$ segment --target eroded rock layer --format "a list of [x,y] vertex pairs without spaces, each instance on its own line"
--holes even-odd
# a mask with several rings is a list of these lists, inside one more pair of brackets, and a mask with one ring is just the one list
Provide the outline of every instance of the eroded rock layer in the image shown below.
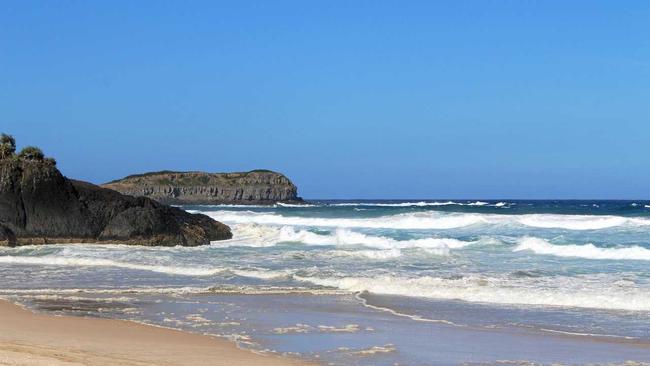
[[297,187],[285,176],[276,172],[264,170],[258,170],[250,172],[236,173],[173,172],[168,171],[148,173],[131,176],[105,184],[103,186],[131,196],[144,196],[166,204],[272,204],[278,202],[298,202],[302,201],[297,195]]

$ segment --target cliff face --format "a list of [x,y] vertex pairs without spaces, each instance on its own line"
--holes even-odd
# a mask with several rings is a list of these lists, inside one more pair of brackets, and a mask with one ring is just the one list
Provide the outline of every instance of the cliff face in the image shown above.
[[192,246],[206,244],[213,240],[227,239],[233,237],[227,226],[213,220],[207,216],[190,214],[180,209],[163,205],[148,198],[128,196],[84,182],[67,179],[58,170],[52,162],[26,160],[15,158],[0,159],[0,245],[11,245],[80,242],[123,243],[127,244],[172,246],[177,245]]
[[134,175],[102,185],[103,186],[131,196],[145,196],[166,204],[272,204],[279,201],[283,202],[302,201],[297,195],[297,187],[286,177],[279,173],[261,170],[242,173],[171,172],[167,171]]

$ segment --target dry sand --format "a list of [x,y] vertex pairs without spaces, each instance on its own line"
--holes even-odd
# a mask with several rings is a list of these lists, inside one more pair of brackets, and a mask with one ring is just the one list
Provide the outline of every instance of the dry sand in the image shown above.
[[261,355],[237,348],[233,343],[217,338],[161,328],[126,321],[36,314],[0,299],[0,365],[58,366],[89,365],[141,366],[146,365],[190,365],[194,366],[207,365],[215,366],[256,365],[268,366],[283,365],[306,365],[307,363],[298,360],[270,355]]

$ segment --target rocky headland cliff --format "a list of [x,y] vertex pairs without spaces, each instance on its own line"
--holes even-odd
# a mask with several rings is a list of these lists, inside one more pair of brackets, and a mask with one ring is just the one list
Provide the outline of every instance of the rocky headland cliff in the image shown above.
[[50,158],[45,158],[40,150],[32,147],[26,148],[19,154],[15,154],[15,142],[11,136],[1,135],[0,140],[0,245],[14,245],[81,242],[171,246],[178,245],[193,246],[207,244],[211,241],[231,238],[232,234],[227,226],[204,215],[188,213],[180,209],[162,204],[144,197],[133,197],[88,183],[65,178],[56,167],[56,162]]
[[255,170],[250,172],[236,173],[175,172],[169,171],[155,172],[128,176],[101,186],[112,189],[127,195],[148,197],[165,204],[273,204],[279,202],[303,202],[297,195],[297,187],[285,176],[276,172],[265,170]]

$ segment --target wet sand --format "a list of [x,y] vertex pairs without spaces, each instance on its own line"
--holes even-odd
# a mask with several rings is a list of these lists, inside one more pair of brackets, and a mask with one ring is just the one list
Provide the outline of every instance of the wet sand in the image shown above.
[[264,366],[297,365],[308,364],[299,360],[269,355],[262,355],[237,348],[232,342],[217,338],[139,324],[127,321],[36,314],[0,299],[0,365],[60,366],[67,365],[91,365],[95,366],[110,365],[136,366],[153,365],[259,365]]

